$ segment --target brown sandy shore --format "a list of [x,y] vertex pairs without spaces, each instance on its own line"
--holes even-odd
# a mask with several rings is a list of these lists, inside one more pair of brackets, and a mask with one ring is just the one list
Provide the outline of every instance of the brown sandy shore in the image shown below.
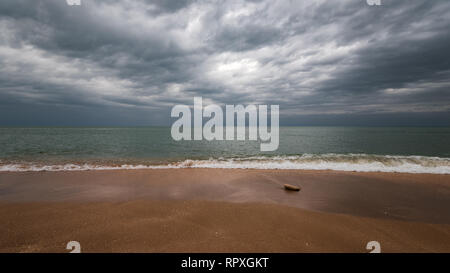
[[[450,175],[367,173],[337,172],[331,171],[191,169],[163,169],[159,170],[146,170],[0,173],[0,252],[68,252],[65,248],[68,241],[80,241],[83,252],[366,252],[366,243],[374,240],[380,242],[382,252],[450,252]],[[287,192],[282,189],[284,183],[301,186],[301,192]]]

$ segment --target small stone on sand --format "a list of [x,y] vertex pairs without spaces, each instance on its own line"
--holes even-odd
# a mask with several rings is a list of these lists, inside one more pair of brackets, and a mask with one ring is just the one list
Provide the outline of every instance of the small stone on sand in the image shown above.
[[284,184],[284,186],[285,190],[296,191],[300,191],[300,187],[288,184]]

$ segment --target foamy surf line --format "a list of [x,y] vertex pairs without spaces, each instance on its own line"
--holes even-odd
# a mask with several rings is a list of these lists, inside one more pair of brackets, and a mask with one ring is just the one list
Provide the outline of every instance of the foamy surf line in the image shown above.
[[111,165],[77,164],[45,165],[28,163],[20,164],[4,164],[0,165],[0,172],[27,172],[50,171],[79,171],[102,170],[130,170],[153,169],[173,169],[196,168],[237,169],[269,169],[292,170],[327,170],[344,171],[367,172],[387,172],[410,173],[450,174],[450,158],[429,157],[421,156],[389,156],[357,154],[344,154],[346,155],[333,154],[315,155],[305,154],[300,156],[255,157],[237,158],[223,158],[203,160],[188,160],[162,165]]

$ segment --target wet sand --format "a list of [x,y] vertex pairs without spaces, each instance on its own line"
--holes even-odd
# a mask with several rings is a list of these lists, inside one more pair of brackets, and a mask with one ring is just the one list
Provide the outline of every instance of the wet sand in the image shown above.
[[[450,175],[334,172],[336,171],[189,169],[161,170],[137,170],[101,171],[0,173],[0,252],[66,252],[65,247],[68,241],[80,241],[83,252],[368,252],[365,248],[368,241],[379,240],[383,252],[450,252]],[[284,183],[300,186],[301,192],[288,192],[283,189]]]

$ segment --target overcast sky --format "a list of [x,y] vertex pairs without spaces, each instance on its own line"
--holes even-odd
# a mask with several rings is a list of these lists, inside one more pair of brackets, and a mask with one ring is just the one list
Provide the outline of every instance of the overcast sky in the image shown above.
[[7,126],[170,125],[170,109],[176,104],[193,105],[193,96],[202,96],[205,104],[280,104],[281,125],[450,125],[450,0],[382,0],[382,6],[368,6],[365,0],[219,1],[157,0],[82,0],[82,6],[68,6],[65,0],[0,0],[0,125]]

